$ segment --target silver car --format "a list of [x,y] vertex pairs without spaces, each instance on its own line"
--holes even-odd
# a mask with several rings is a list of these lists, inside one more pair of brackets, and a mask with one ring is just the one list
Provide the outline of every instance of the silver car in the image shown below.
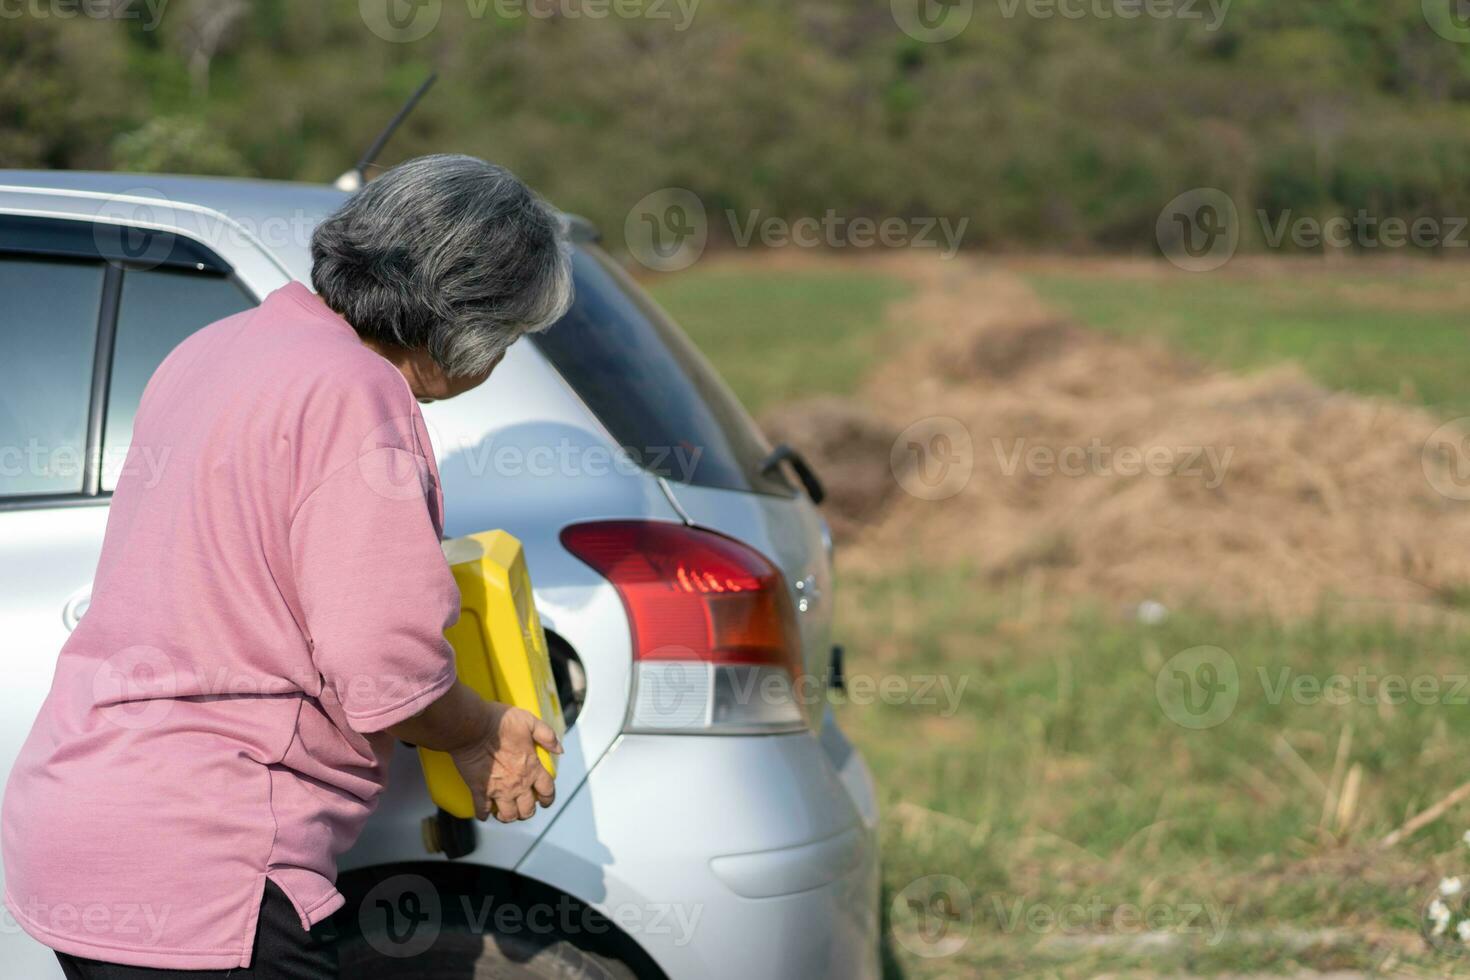
[[[876,806],[869,771],[823,707],[832,664],[830,541],[799,474],[771,452],[742,408],[689,342],[604,253],[585,224],[572,219],[578,301],[563,323],[514,349],[489,383],[462,398],[425,406],[444,483],[449,536],[505,527],[524,542],[569,724],[554,807],[519,825],[470,824],[437,811],[427,795],[414,750],[400,746],[381,805],[341,868],[347,907],[335,920],[347,976],[438,978],[486,977],[861,978],[879,974]],[[161,467],[165,461],[127,452],[136,402],[155,365],[191,331],[247,307],[292,280],[310,281],[310,232],[345,196],[324,186],[204,178],[0,171],[0,619],[5,676],[0,703],[0,785],[48,689],[59,648],[86,609],[113,488],[123,467]],[[53,955],[0,916],[0,976],[60,977]],[[741,655],[783,633],[790,658]],[[608,564],[607,543],[631,544],[640,561]],[[37,912],[87,916],[87,908]]]

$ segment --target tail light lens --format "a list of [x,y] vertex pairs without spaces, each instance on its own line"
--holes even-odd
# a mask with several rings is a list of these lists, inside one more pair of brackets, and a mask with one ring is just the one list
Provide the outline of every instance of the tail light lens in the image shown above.
[[789,591],[780,571],[752,548],[719,534],[668,522],[613,521],[573,525],[561,532],[563,546],[609,580],[620,596],[628,614],[633,641],[634,689],[627,728],[633,731],[708,733],[750,733],[801,730],[807,723],[798,700],[802,669],[800,636]]

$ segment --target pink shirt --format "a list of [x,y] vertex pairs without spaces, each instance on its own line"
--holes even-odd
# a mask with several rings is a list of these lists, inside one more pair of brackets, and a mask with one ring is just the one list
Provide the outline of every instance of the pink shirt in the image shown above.
[[307,929],[341,906],[334,861],[357,837],[384,786],[390,727],[424,709],[455,684],[453,659],[442,632],[458,616],[459,595],[440,549],[443,497],[422,416],[403,376],[303,285],[293,284],[269,296],[262,306],[212,325],[187,339],[159,367],[140,402],[130,460],[115,492],[89,610],[60,653],[53,686],[9,779],[1,821],[7,907],[26,931],[53,949],[90,959],[154,968],[211,970],[250,966],[259,907],[267,878],[289,895]]

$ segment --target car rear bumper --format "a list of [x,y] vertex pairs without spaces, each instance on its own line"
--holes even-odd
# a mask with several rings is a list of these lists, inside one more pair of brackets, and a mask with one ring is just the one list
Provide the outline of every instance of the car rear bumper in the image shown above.
[[630,934],[671,978],[745,978],[878,977],[878,856],[873,785],[860,755],[852,750],[829,717],[823,736],[797,735],[752,737],[631,735],[620,738],[516,871],[556,887],[592,905]]

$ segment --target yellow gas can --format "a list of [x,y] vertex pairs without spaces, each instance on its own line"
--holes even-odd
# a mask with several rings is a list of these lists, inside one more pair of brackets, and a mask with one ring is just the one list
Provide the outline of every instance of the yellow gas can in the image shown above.
[[[551,668],[547,643],[533,599],[532,590],[521,543],[509,533],[497,530],[445,541],[443,549],[461,593],[461,619],[445,633],[455,651],[459,679],[486,699],[522,707],[548,722],[561,738],[565,733],[565,723]],[[419,754],[430,795],[440,808],[459,818],[475,817],[472,797],[448,754],[419,748]],[[555,756],[538,748],[539,759],[554,777],[556,773]]]

